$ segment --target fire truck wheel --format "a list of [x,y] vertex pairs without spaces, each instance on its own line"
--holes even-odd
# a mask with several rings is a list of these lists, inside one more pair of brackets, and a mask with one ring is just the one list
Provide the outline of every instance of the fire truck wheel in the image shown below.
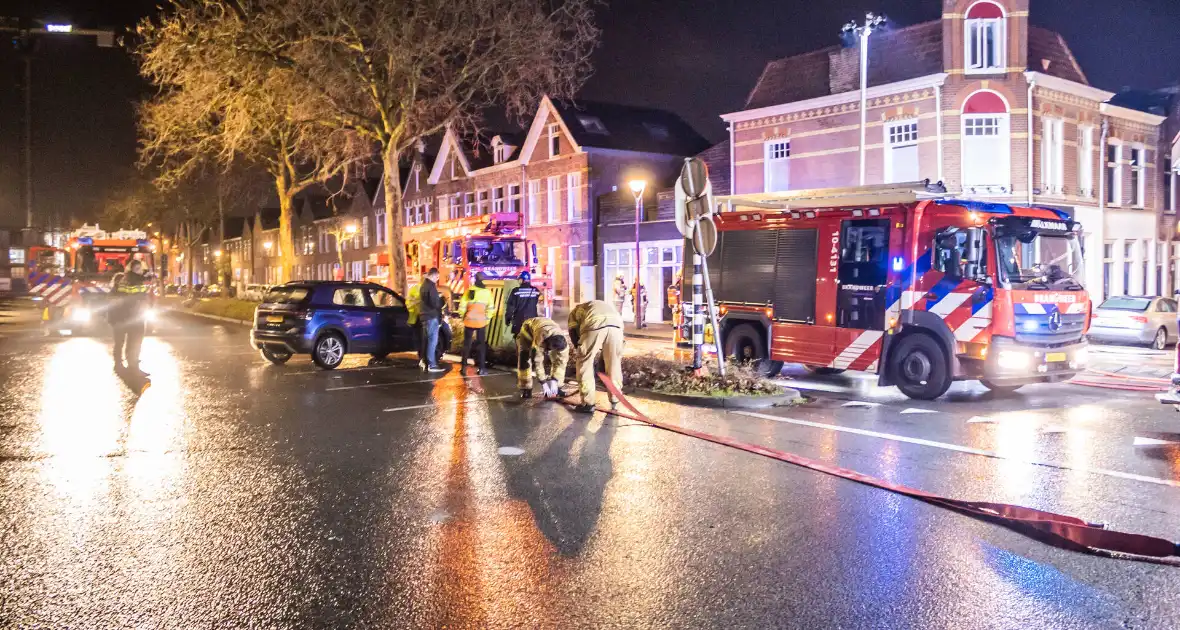
[[331,370],[339,366],[342,362],[346,352],[344,339],[340,335],[333,333],[329,333],[320,336],[313,347],[312,356],[314,363],[322,369]]
[[998,385],[985,379],[981,379],[980,382],[984,387],[990,391],[1003,394],[1015,392],[1023,386],[1021,385]]
[[741,364],[748,365],[758,374],[770,377],[777,376],[782,370],[783,362],[770,360],[767,356],[767,349],[762,337],[754,326],[750,324],[742,324],[735,327],[724,336],[725,348],[725,355],[727,359]]
[[260,349],[260,353],[263,358],[273,364],[279,365],[284,364],[292,357],[291,353],[279,351],[273,351],[264,347]]
[[891,352],[889,360],[893,383],[909,398],[921,400],[933,400],[944,394],[950,387],[952,380],[946,356],[939,344],[928,335],[918,333],[904,337]]

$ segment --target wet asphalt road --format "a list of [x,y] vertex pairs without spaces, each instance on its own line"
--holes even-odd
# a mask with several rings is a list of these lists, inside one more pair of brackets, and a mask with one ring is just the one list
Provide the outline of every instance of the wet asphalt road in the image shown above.
[[[16,328],[0,338],[0,627],[433,627],[1140,628],[1180,627],[1180,568],[1101,558],[1053,549],[1001,528],[889,493],[616,418],[576,416],[553,403],[514,401],[512,376],[425,378],[404,359],[392,367],[318,371],[305,359],[269,366],[248,348],[244,329],[177,317],[144,344],[144,362],[154,385],[140,398],[112,374],[105,339],[49,340]],[[1001,398],[958,384],[947,402],[914,404],[853,376],[810,381],[819,397],[809,405],[754,414],[724,413],[635,401],[650,416],[788,451],[958,498],[1012,502],[1100,521],[1122,530],[1180,539],[1180,443],[1135,446],[1136,438],[1180,442],[1180,415],[1145,395],[1052,384]]]

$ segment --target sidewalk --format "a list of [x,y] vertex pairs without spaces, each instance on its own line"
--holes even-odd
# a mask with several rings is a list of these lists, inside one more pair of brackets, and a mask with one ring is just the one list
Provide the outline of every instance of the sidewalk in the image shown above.
[[625,323],[624,330],[625,337],[630,338],[654,340],[659,341],[665,341],[671,344],[673,340],[674,328],[671,324],[660,322],[655,323],[647,323],[643,329],[636,329],[633,323]]

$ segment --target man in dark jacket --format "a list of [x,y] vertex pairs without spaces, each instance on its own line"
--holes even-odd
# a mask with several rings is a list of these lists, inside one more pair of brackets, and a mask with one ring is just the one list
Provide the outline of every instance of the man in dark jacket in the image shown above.
[[512,290],[509,296],[505,312],[505,324],[511,328],[514,337],[518,335],[524,322],[538,316],[538,303],[540,296],[540,290],[531,285],[531,274],[527,271],[523,271],[519,276],[521,284]]
[[145,315],[149,305],[149,278],[144,271],[143,262],[133,259],[129,264],[126,272],[117,274],[112,282],[112,302],[108,312],[108,321],[112,327],[114,364],[117,372],[128,371],[146,375],[139,367],[140,350],[145,334]]
[[421,323],[423,332],[424,355],[427,365],[427,372],[444,372],[447,370],[437,365],[439,334],[443,313],[443,302],[437,287],[439,272],[437,268],[431,268],[428,272],[422,283],[420,295],[419,319]]

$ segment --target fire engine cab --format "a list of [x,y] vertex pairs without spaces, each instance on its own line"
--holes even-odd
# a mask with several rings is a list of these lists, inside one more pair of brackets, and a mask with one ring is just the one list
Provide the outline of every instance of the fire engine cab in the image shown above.
[[418,284],[428,268],[437,267],[440,273],[439,287],[456,299],[473,283],[476,274],[481,272],[490,280],[514,278],[526,270],[534,275],[532,283],[540,288],[549,303],[552,283],[537,274],[538,258],[536,244],[521,237],[522,232],[517,213],[495,213],[476,217],[468,217],[407,228],[407,272],[409,284]]
[[715,294],[725,355],[751,361],[765,374],[777,373],[785,362],[799,363],[820,374],[856,370],[877,374],[880,385],[895,385],[910,398],[930,400],[943,395],[954,380],[977,380],[991,390],[1014,390],[1025,384],[1067,380],[1084,367],[1091,304],[1084,288],[1080,225],[1058,210],[947,198],[940,184],[918,183],[718,197],[717,246],[708,259],[711,286]]

